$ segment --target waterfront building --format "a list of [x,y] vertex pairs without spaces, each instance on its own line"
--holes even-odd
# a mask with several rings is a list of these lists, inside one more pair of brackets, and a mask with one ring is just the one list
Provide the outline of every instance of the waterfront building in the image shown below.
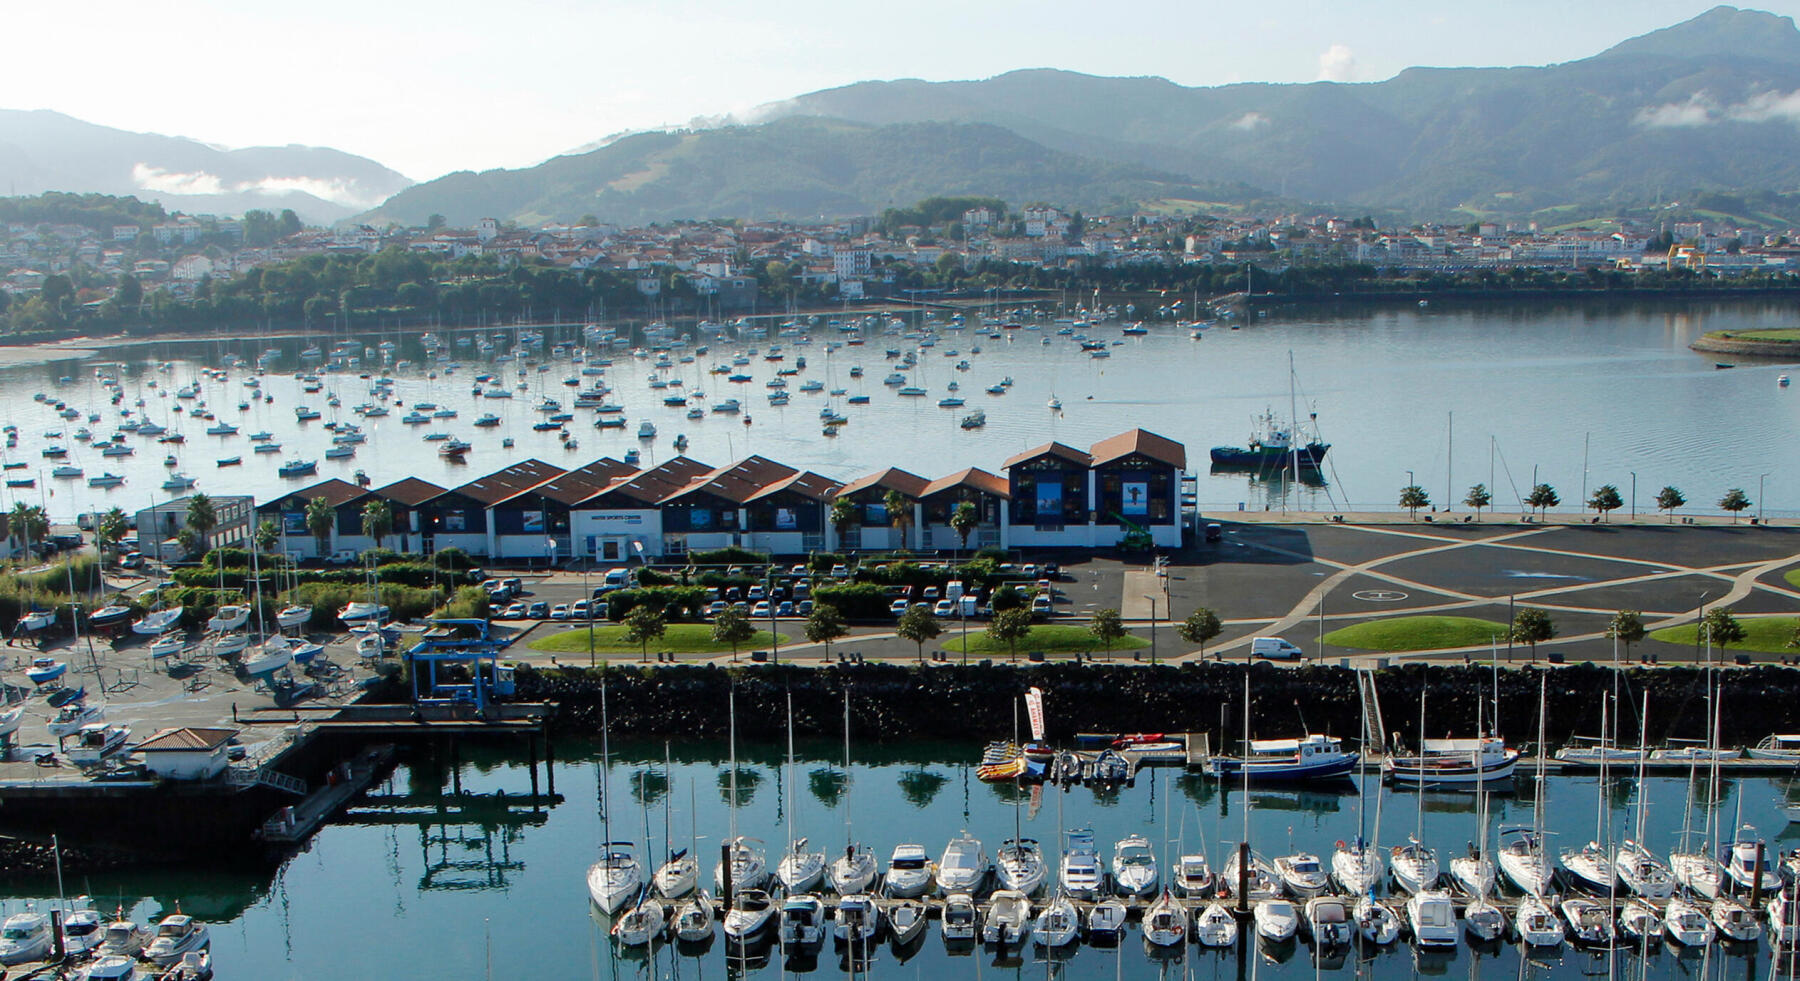
[[[187,495],[137,511],[136,522],[140,543],[140,551],[161,561],[186,559],[176,539],[188,525],[188,511],[194,495]],[[206,544],[210,547],[245,547],[250,540],[257,512],[253,497],[241,495],[208,495],[214,510],[215,524],[208,534]]]

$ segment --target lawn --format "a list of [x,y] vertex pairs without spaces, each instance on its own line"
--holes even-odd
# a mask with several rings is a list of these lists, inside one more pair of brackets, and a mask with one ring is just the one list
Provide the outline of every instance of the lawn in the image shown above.
[[1783,577],[1788,584],[1796,588],[1800,588],[1800,569],[1795,569],[1784,572]]
[[[1793,636],[1800,619],[1793,617],[1763,617],[1758,618],[1740,618],[1738,622],[1746,634],[1746,640],[1729,645],[1727,652],[1739,650],[1779,654],[1793,654],[1797,650],[1786,645]],[[1651,632],[1650,639],[1682,645],[1691,648],[1695,645],[1698,627],[1692,623]]]
[[[665,634],[648,645],[649,652],[668,651],[689,654],[730,654],[732,646],[713,641],[711,624],[678,623],[667,625]],[[533,650],[560,653],[586,653],[589,649],[589,634],[583,625],[537,636],[526,645]],[[605,654],[638,654],[641,646],[624,640],[625,626],[608,624],[595,626],[593,630],[594,652]],[[768,631],[760,631],[737,647],[740,652],[771,648],[776,636]],[[783,643],[792,643],[794,639],[784,634],[781,638]]]
[[[1035,651],[1051,653],[1104,652],[1104,645],[1084,626],[1046,624],[1035,626],[1015,646],[1020,655]],[[965,653],[961,634],[947,630],[941,638],[944,650],[954,653],[994,656],[1007,656],[1010,651],[1008,645],[994,641],[985,631],[970,630]],[[1117,651],[1141,649],[1149,646],[1148,640],[1129,634],[1113,642],[1111,649]],[[1171,630],[1170,635],[1179,643],[1178,636]]]
[[1737,329],[1708,332],[1705,336],[1720,339],[1731,339],[1748,341],[1791,342],[1800,341],[1800,329],[1786,328],[1772,328],[1770,329]]
[[1326,634],[1323,640],[1330,645],[1367,650],[1416,651],[1484,645],[1506,632],[1506,624],[1483,619],[1449,616],[1403,616],[1360,623],[1338,629]]

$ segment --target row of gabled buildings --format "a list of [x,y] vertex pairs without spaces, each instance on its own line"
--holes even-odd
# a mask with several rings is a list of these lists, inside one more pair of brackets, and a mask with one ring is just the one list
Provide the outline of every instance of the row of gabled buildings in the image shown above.
[[[1182,481],[1187,459],[1183,445],[1139,428],[1081,449],[1053,442],[1010,458],[1002,467],[1005,477],[973,466],[932,480],[892,467],[846,483],[758,456],[715,468],[683,455],[643,470],[606,457],[572,470],[531,458],[449,489],[412,476],[370,489],[332,478],[255,505],[259,519],[274,519],[285,533],[285,550],[309,558],[377,544],[363,533],[362,509],[372,500],[387,502],[394,528],[382,544],[402,551],[431,552],[452,546],[496,562],[674,560],[692,552],[733,546],[785,556],[822,550],[957,549],[965,544],[950,519],[960,503],[973,503],[978,522],[967,543],[969,548],[1103,548],[1113,546],[1131,526],[1147,530],[1160,547],[1182,543]],[[305,525],[307,504],[322,497],[336,513],[335,527],[323,549]],[[841,498],[853,502],[852,520],[842,528],[831,523],[832,504]],[[886,507],[888,491],[898,491],[912,512],[897,519]],[[185,506],[177,500],[161,507],[176,514]]]

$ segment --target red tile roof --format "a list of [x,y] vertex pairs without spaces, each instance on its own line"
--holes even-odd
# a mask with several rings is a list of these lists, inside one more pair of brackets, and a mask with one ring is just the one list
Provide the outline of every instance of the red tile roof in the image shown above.
[[135,752],[204,752],[213,750],[225,744],[238,735],[239,730],[226,728],[181,727],[161,730],[136,745]]
[[408,477],[372,491],[374,495],[402,505],[412,507],[445,493],[445,488],[416,477]]
[[520,491],[544,482],[566,472],[561,468],[534,458],[526,460],[472,481],[455,489],[459,493],[484,505],[490,506],[514,495]]
[[1052,442],[1010,457],[1003,465],[1003,469],[1009,469],[1018,464],[1046,455],[1053,455],[1084,467],[1091,465],[1093,458],[1087,453],[1059,442]]
[[923,478],[909,472],[896,468],[890,467],[854,480],[842,488],[839,495],[849,495],[873,487],[877,487],[887,490],[896,490],[907,497],[916,499],[924,493],[929,482]]
[[704,492],[738,504],[744,504],[767,488],[798,474],[798,470],[759,456],[751,456],[737,463],[716,469],[697,478],[665,500],[671,500],[695,493]]
[[310,502],[313,498],[324,497],[330,506],[335,508],[356,499],[366,493],[364,489],[337,478],[331,478],[314,485],[288,493],[270,502],[271,505],[290,498]]
[[688,457],[682,456],[673,458],[654,468],[616,479],[580,503],[587,503],[599,498],[615,494],[644,505],[653,506],[682,490],[689,482],[711,470],[706,465]]
[[967,487],[1001,499],[1010,499],[1010,487],[1006,479],[980,469],[971,467],[959,472],[930,482],[919,496],[925,498],[949,491]]
[[841,494],[842,485],[837,482],[816,473],[808,471],[799,473],[766,487],[747,500],[751,502],[785,491],[789,491],[815,501],[827,501]]
[[603,457],[583,467],[560,474],[548,480],[519,492],[506,500],[533,493],[566,506],[571,506],[592,497],[615,480],[637,473],[637,468],[619,461]]
[[1133,454],[1143,456],[1179,469],[1186,469],[1185,448],[1182,444],[1142,429],[1134,429],[1100,441],[1091,446],[1092,465],[1096,467]]

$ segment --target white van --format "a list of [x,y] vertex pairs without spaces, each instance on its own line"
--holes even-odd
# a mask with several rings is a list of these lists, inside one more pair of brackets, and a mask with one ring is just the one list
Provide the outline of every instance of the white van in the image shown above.
[[608,591],[628,588],[631,583],[629,569],[620,567],[608,570],[604,576],[602,586],[603,590]]
[[1252,640],[1251,653],[1253,657],[1260,657],[1270,659],[1297,660],[1303,656],[1302,649],[1283,639],[1275,637],[1257,637]]

